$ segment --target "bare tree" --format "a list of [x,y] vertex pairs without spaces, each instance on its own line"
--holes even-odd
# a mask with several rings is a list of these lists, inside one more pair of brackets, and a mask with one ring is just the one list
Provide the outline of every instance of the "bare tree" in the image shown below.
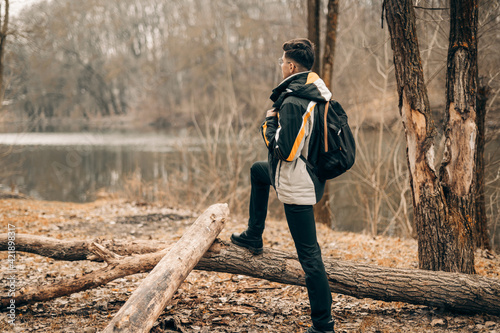
[[321,60],[320,56],[321,52],[320,33],[320,22],[321,4],[321,0],[307,0],[308,33],[308,37],[311,42],[315,44],[315,58],[316,60],[313,66],[312,71],[320,74],[320,64]]
[[323,62],[322,66],[321,75],[326,84],[329,89],[331,89],[331,84],[333,77],[334,67],[335,51],[337,39],[338,16],[339,12],[339,0],[329,0],[328,3],[327,21],[326,30],[326,35],[324,47],[323,58]]
[[450,41],[448,55],[447,90],[447,114],[445,150],[441,168],[441,177],[437,173],[435,165],[435,130],[431,115],[416,33],[414,8],[410,0],[399,1],[387,0],[384,2],[394,56],[400,111],[406,134],[407,154],[419,248],[419,266],[423,269],[451,271],[474,273],[474,247],[472,243],[472,234],[475,198],[475,160],[477,127],[475,122],[476,111],[477,47],[476,41],[477,23],[477,4],[475,0],[451,1],[450,28]]
[[[332,80],[334,68],[334,59],[337,34],[339,4],[338,0],[328,0],[328,10],[326,28],[326,33],[324,45],[323,59],[322,63],[320,58],[322,42],[321,41],[320,25],[321,1],[313,0],[308,0],[308,31],[309,39],[316,45],[315,52],[315,63],[312,70],[320,74],[325,82],[327,87],[331,89]],[[330,193],[328,183],[322,198],[315,206],[315,213],[316,221],[321,223],[330,224],[331,220],[331,213],[329,205],[330,201]]]
[[[0,16],[0,25],[1,23],[0,31],[0,105],[2,105],[3,100],[5,91],[3,74],[5,65],[4,64],[4,59],[6,40],[8,34],[9,18],[9,0],[4,0],[3,2],[4,6],[3,11],[3,17]],[[2,4],[0,1],[0,10],[2,6]],[[0,11],[1,16],[2,11]]]
[[485,124],[486,116],[486,108],[489,92],[489,88],[482,80],[478,80],[476,108],[477,137],[476,142],[477,151],[476,154],[476,192],[475,196],[476,206],[475,214],[474,239],[475,246],[478,248],[490,250],[492,249],[488,230],[488,221],[486,212],[485,191],[485,174],[484,151],[486,140],[485,136],[486,128]]
[[[494,32],[498,22],[500,11],[500,6],[496,3],[492,1],[482,1],[479,5],[478,30],[478,42],[482,47],[478,46],[478,63],[479,61],[479,52],[486,63],[497,63],[492,66],[482,66],[477,83],[476,120],[478,129],[476,147],[477,145],[476,162],[476,204],[475,217],[474,240],[475,246],[478,248],[492,250],[492,242],[489,235],[486,193],[486,188],[485,184],[487,180],[486,170],[488,162],[485,159],[485,148],[488,143],[486,121],[487,113],[492,111],[492,104],[489,100],[493,101],[500,90],[492,78],[497,77],[499,73],[498,60],[496,56],[498,52],[498,42],[499,38],[498,33]],[[496,219],[497,214],[493,214],[492,222]]]

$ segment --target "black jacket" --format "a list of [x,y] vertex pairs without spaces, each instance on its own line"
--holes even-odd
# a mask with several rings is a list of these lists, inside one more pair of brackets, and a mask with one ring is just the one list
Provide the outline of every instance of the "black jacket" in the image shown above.
[[313,134],[315,114],[318,107],[324,107],[326,101],[330,100],[332,95],[321,78],[315,72],[301,72],[288,77],[273,90],[271,98],[278,113],[278,117],[267,117],[261,128],[263,137],[269,152],[269,160],[271,180],[280,201],[287,204],[312,205],[318,202],[323,194],[325,183],[319,180],[300,157],[301,155],[310,161],[316,161],[318,150],[317,138]]

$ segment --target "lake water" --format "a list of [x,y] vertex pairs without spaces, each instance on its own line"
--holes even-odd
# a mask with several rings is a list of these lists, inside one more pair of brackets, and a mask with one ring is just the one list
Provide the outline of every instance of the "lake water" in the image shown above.
[[195,142],[185,137],[160,134],[114,133],[6,133],[0,135],[0,142],[3,152],[10,151],[4,159],[4,168],[13,170],[13,173],[0,175],[2,184],[38,199],[79,202],[86,202],[95,200],[98,189],[110,191],[118,190],[124,177],[135,175],[145,180],[150,180],[167,175],[168,170],[179,167],[179,149],[181,145],[195,151],[200,149]]
[[[0,184],[6,189],[13,189],[37,199],[78,202],[87,202],[95,200],[99,191],[103,189],[110,193],[123,191],[124,182],[131,178],[141,181],[154,183],[158,187],[167,186],[169,175],[186,169],[186,161],[183,155],[186,151],[201,155],[202,149],[201,142],[183,133],[174,135],[156,133],[0,133],[0,152],[2,159],[0,174]],[[360,231],[368,229],[367,225],[373,210],[369,201],[372,197],[369,176],[363,181],[353,175],[364,167],[362,160],[357,160],[355,167],[358,171],[346,174],[329,184],[332,190],[332,210],[334,217],[334,228],[341,230]],[[487,174],[492,175],[486,191],[489,204],[490,229],[497,243],[500,238],[500,223],[497,198],[500,186],[499,180],[494,178],[499,172],[500,141],[488,143],[486,150],[486,159],[494,162],[487,164]],[[390,215],[400,207],[401,185],[408,180],[404,177],[384,189],[384,199],[393,203],[394,207],[383,207],[379,212],[389,225],[394,218]],[[406,164],[404,143],[398,150],[396,155],[402,165]],[[408,191],[405,195],[407,199],[405,210],[411,211],[411,199]],[[365,137],[366,142],[376,142],[376,132]],[[247,179],[249,165],[245,165],[242,172]],[[265,158],[265,148],[261,154],[255,154],[261,159]],[[397,230],[388,229],[387,234],[397,234]],[[245,196],[240,196],[240,201],[247,200]],[[393,167],[393,159],[388,162]],[[370,147],[364,148],[369,153]],[[249,179],[243,181],[248,185]],[[394,137],[387,138],[394,141]],[[411,219],[411,213],[407,218]]]

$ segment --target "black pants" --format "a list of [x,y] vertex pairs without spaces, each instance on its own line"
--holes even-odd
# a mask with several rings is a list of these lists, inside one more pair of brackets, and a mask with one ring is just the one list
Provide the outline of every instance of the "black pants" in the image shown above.
[[[284,208],[287,221],[295,245],[299,260],[306,276],[306,285],[310,302],[312,322],[316,328],[323,330],[333,330],[333,321],[331,315],[331,307],[332,299],[327,277],[321,255],[321,251],[317,240],[313,206],[309,205],[296,205],[284,204]],[[264,230],[268,204],[269,194],[271,183],[268,167],[268,162],[255,162],[251,168],[251,194],[249,210],[249,215],[248,232],[256,236],[261,236]]]

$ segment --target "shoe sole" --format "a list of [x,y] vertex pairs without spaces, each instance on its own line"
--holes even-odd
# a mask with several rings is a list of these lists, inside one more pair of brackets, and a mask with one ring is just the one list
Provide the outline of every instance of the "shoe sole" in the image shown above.
[[234,236],[231,236],[231,242],[238,246],[243,247],[249,250],[252,254],[257,255],[262,253],[263,252],[263,248],[258,248],[252,247],[247,244],[240,242],[237,240],[232,237]]

